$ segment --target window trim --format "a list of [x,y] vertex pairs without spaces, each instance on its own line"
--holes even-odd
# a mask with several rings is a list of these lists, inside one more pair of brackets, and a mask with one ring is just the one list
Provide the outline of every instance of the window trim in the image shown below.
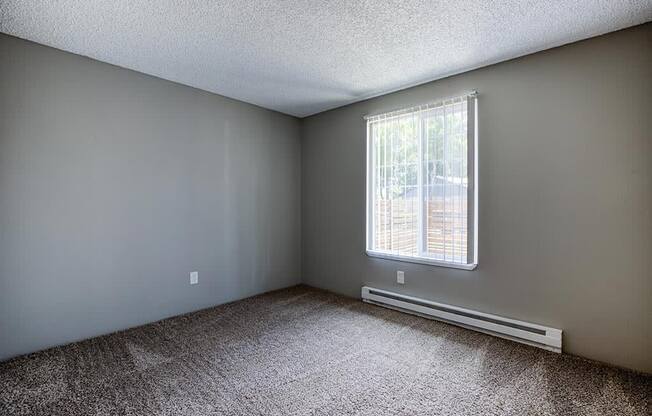
[[[371,124],[370,119],[378,117],[377,115],[365,116],[366,128],[366,156],[365,183],[366,187],[365,220],[365,252],[366,256],[388,260],[429,265],[433,266],[465,270],[470,271],[476,269],[478,265],[478,130],[477,110],[478,112],[477,91],[470,92],[446,99],[439,100],[433,103],[419,106],[413,106],[385,113],[380,115],[394,116],[428,107],[443,105],[448,101],[466,97],[467,101],[467,153],[469,181],[467,195],[468,206],[467,255],[471,261],[465,264],[442,261],[424,256],[408,256],[370,249],[372,241],[370,226],[370,218],[373,218],[373,187],[371,183],[373,179],[372,156]],[[423,218],[418,218],[419,224],[423,223]],[[422,175],[422,169],[419,169],[418,175]],[[422,240],[422,236],[417,239]]]
[[445,262],[421,256],[404,256],[366,249],[365,252],[367,256],[380,259],[397,261],[420,264],[466,270],[473,270],[477,268],[478,264],[476,263],[461,264],[449,262]]

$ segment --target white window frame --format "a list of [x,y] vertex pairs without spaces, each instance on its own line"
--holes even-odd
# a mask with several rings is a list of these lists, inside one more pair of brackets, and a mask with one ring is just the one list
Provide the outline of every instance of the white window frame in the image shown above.
[[[450,268],[468,270],[474,270],[478,264],[478,149],[477,92],[472,92],[429,104],[397,110],[377,115],[364,116],[367,123],[366,135],[366,254],[371,257]],[[373,150],[371,134],[371,119],[375,119],[379,116],[392,116],[446,105],[449,101],[464,98],[465,96],[467,100],[467,160],[469,184],[467,190],[467,263],[463,264],[443,261],[431,258],[424,255],[412,256],[402,255],[373,250],[373,236],[372,232],[373,210]],[[418,246],[421,255],[424,229],[422,203],[420,205],[418,218],[420,231],[418,237],[419,241]],[[418,175],[422,176],[423,167],[420,167]],[[421,188],[418,195],[422,194]],[[419,199],[424,199],[420,195]]]

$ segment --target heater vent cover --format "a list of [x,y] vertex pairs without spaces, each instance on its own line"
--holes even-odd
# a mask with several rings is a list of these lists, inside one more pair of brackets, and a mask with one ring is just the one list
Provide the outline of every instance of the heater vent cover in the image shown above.
[[362,297],[363,301],[417,315],[446,322],[467,328],[512,340],[556,352],[561,352],[562,346],[562,331],[557,329],[480,312],[405,295],[380,289],[364,286],[362,290]]

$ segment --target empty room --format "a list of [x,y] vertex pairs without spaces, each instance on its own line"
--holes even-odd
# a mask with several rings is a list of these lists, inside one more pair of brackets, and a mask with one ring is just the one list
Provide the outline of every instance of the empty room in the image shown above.
[[650,416],[652,412],[652,2],[648,0],[423,0],[274,1],[0,0],[0,416],[199,415],[515,415]]

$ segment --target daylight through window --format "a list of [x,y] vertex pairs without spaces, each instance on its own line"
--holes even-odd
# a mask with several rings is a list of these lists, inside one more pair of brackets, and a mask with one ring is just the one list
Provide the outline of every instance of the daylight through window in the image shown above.
[[367,118],[367,253],[374,256],[468,269],[474,268],[477,263],[476,228],[477,187],[476,172],[476,99],[474,93],[445,101],[373,116]]

